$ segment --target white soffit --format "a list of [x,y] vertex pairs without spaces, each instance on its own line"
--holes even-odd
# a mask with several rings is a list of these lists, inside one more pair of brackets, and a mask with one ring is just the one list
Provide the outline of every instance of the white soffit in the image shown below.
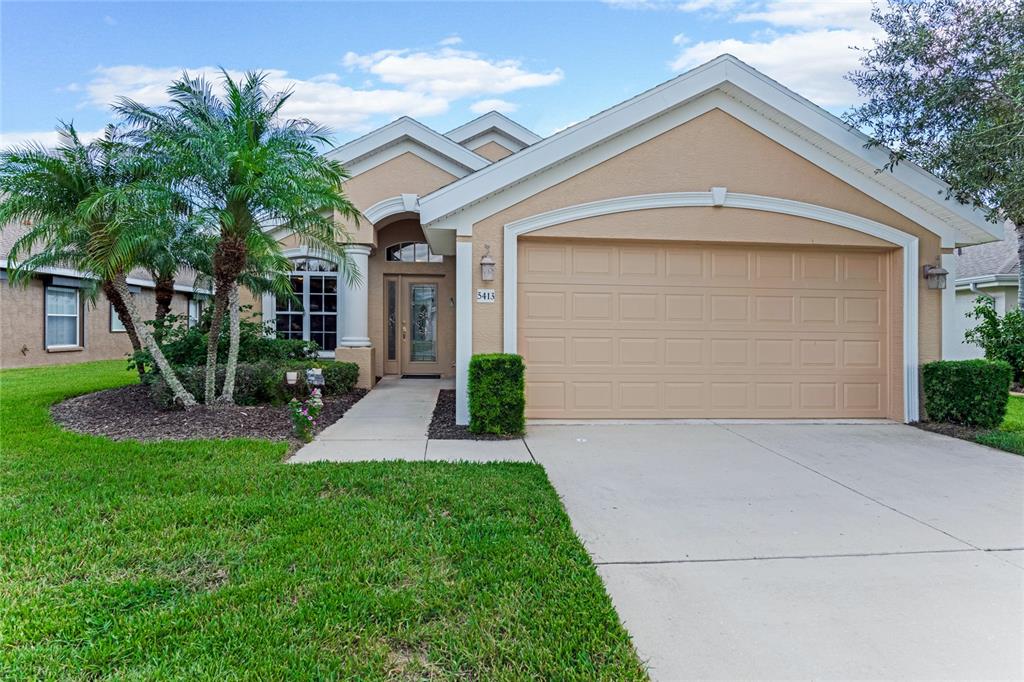
[[326,157],[341,162],[353,177],[406,152],[412,153],[460,178],[489,165],[490,161],[413,119],[402,117],[393,122],[326,153]]
[[[988,222],[980,211],[946,198],[946,184],[914,164],[901,164],[892,172],[876,172],[888,161],[888,153],[882,148],[864,148],[869,138],[833,115],[787,89],[730,55],[723,55],[673,79],[419,199],[422,223],[436,228],[468,230],[472,223],[525,198],[524,191],[539,192],[547,185],[561,181],[567,172],[573,174],[664,132],[667,123],[678,125],[713,108],[720,108],[827,171],[942,237],[944,246],[986,242],[1001,237],[1000,226]],[[544,173],[544,179],[534,177],[557,165],[560,172]],[[447,220],[472,206],[473,210],[455,220]],[[514,184],[516,191],[502,192]],[[591,157],[585,166],[583,156]]]
[[538,142],[544,139],[528,129],[496,111],[490,111],[471,121],[448,132],[445,136],[460,144],[470,147],[478,147],[492,139],[483,139],[489,133],[496,134],[499,139],[494,140],[515,152]]

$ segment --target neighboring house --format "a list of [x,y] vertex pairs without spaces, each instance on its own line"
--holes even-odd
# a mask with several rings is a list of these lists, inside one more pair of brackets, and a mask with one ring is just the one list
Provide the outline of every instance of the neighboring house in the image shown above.
[[948,199],[942,182],[910,163],[879,174],[888,157],[883,149],[867,148],[865,135],[727,54],[544,139],[493,111],[444,135],[405,117],[329,152],[352,173],[345,189],[365,219],[346,226],[352,240],[347,252],[362,276],[349,283],[334,264],[311,255],[283,227],[274,228],[295,263],[294,286],[303,307],[263,296],[253,303],[281,334],[316,340],[339,358],[359,362],[364,386],[384,375],[455,375],[458,422],[468,421],[467,366],[473,353],[518,352],[526,359],[527,416],[534,419],[727,418],[919,418],[919,364],[948,355],[954,345],[955,290],[930,288],[923,266],[940,265],[954,272],[954,249],[1002,236],[979,212]]
[[[26,226],[11,223],[0,230],[0,369],[50,364],[61,364],[126,357],[132,350],[126,333],[111,305],[102,293],[94,292],[93,282],[83,273],[63,268],[44,268],[22,287],[10,284],[7,257],[13,244],[27,230]],[[172,313],[188,317],[193,322],[200,315],[206,290],[193,288],[194,275],[183,275],[175,287],[176,293],[172,303]],[[128,279],[130,289],[137,293],[141,314],[151,320],[155,307],[152,279],[144,271],[135,271]]]
[[985,355],[979,347],[964,341],[964,333],[977,325],[978,321],[966,315],[975,308],[977,296],[986,296],[993,299],[996,311],[1003,314],[1018,307],[1019,258],[1018,253],[1018,236],[1013,224],[1006,220],[1003,238],[999,241],[958,249],[956,260],[956,309],[955,338],[957,342],[948,357],[952,359],[981,358]]

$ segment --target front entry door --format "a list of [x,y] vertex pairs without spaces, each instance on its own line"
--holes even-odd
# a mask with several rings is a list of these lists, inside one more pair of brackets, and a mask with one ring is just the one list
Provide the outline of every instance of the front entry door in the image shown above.
[[389,374],[418,375],[442,373],[442,365],[440,361],[438,337],[439,283],[437,279],[417,277],[394,276],[385,278],[385,372]]

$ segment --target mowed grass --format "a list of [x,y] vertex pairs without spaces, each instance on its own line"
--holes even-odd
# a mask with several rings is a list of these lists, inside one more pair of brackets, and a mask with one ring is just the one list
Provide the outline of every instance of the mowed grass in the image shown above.
[[646,676],[594,570],[541,467],[527,464],[386,463],[290,465],[282,463],[285,444],[242,440],[155,444],[121,443],[63,432],[51,423],[47,407],[64,397],[129,383],[133,376],[118,362],[0,372],[0,679],[587,679],[641,680]]
[[975,437],[976,442],[1024,456],[1024,397],[1018,396],[1010,396],[1007,408],[1007,412],[1003,422],[998,429],[982,433]]

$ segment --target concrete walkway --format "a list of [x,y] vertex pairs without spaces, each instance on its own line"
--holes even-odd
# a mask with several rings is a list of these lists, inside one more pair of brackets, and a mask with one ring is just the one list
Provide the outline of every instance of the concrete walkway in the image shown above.
[[527,442],[562,497],[573,526],[594,560],[619,613],[653,679],[1021,679],[1024,672],[1024,458],[898,424],[813,425],[743,424],[530,426]]
[[418,379],[386,377],[337,422],[327,427],[310,443],[300,448],[289,461],[295,463],[320,461],[347,462],[372,460],[447,461],[533,461],[523,440],[499,441],[438,440],[426,438],[439,390],[454,388],[452,379]]

